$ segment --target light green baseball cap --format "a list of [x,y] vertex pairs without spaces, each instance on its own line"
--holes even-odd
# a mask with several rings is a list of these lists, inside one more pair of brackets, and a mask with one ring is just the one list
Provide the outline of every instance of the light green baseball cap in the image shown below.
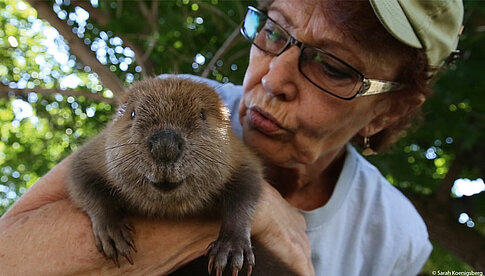
[[456,48],[458,43],[458,39],[462,29],[464,9],[462,0],[369,0],[375,13],[386,29],[396,38],[402,42],[412,47],[416,48],[425,49],[429,65],[436,67],[441,67]]

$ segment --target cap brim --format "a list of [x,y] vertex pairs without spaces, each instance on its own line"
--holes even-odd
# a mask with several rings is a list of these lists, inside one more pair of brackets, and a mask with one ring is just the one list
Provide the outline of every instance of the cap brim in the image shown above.
[[375,13],[381,22],[388,31],[396,38],[402,42],[412,47],[417,48],[423,48],[423,46],[419,39],[415,33],[413,28],[408,20],[405,11],[401,7],[398,0],[370,0],[371,5]]

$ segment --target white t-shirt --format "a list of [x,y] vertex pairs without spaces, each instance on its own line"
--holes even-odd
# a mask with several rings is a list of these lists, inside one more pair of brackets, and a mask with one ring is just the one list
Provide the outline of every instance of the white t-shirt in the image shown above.
[[[347,151],[343,168],[330,199],[324,206],[311,211],[301,211],[306,220],[308,234],[312,251],[312,259],[316,275],[380,275],[397,275],[402,276],[418,274],[432,250],[425,223],[407,198],[384,178],[377,169],[361,156],[357,152],[351,145],[347,145]],[[242,87],[231,84],[221,84],[215,81],[189,75],[179,75],[191,79],[205,82],[214,87],[231,111],[231,120],[233,129],[238,135],[242,136],[242,131],[237,110],[242,93]]]
[[376,168],[361,156],[357,152],[352,146],[348,145],[344,165],[330,200],[323,207],[307,212],[302,211],[307,223],[307,230],[312,250],[312,261],[318,275],[417,275],[427,259],[432,249],[428,236],[426,226],[414,207],[405,196],[387,181]]

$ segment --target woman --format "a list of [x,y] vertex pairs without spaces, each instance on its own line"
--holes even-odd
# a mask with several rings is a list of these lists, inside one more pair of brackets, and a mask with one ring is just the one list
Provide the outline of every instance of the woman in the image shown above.
[[[242,134],[244,141],[258,152],[268,167],[268,180],[253,225],[252,234],[301,275],[416,275],[432,251],[425,225],[408,200],[385,180],[375,168],[364,160],[348,142],[353,140],[362,145],[366,154],[378,151],[391,143],[409,126],[410,118],[430,94],[428,82],[433,73],[439,69],[456,46],[463,13],[462,3],[455,1],[411,1],[383,0],[347,2],[343,1],[300,1],[277,0],[262,4],[266,12],[250,7],[242,28],[243,34],[253,43],[249,64],[242,88],[232,85],[219,86],[219,92],[233,112],[233,128]],[[91,235],[89,220],[72,206],[67,198],[64,178],[70,165],[69,157],[40,180],[2,218],[0,228],[3,234],[0,243],[10,252],[0,259],[1,266],[8,271],[26,274],[95,273],[101,271],[114,273],[131,272],[146,274],[163,274],[202,254],[206,245],[217,236],[218,224],[192,221],[169,224],[150,220],[135,219],[138,251],[134,266],[124,263],[120,270],[102,259],[96,251]]]

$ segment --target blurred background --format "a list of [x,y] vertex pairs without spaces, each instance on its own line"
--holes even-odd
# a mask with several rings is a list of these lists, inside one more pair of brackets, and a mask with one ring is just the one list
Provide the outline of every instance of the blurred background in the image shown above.
[[[257,5],[255,1],[191,0],[150,1],[94,0],[0,0],[0,216],[4,213],[20,196],[51,168],[97,132],[109,121],[115,109],[116,98],[134,81],[163,73],[189,73],[208,77],[223,82],[241,83],[248,61],[249,45],[239,33],[239,26],[249,5]],[[485,142],[485,12],[485,1],[465,1],[465,27],[459,46],[463,56],[440,76],[435,85],[435,95],[424,104],[424,118],[416,129],[412,130],[387,152],[369,158],[391,182],[407,195],[425,219],[435,249],[422,271],[422,275],[432,275],[433,271],[485,271]]]

